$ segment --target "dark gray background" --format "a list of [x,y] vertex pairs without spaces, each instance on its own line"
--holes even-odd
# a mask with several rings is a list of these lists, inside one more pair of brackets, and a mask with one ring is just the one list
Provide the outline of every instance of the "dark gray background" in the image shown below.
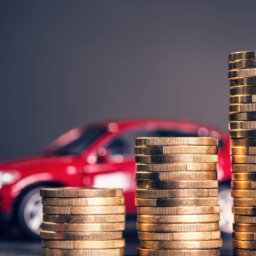
[[0,134],[0,160],[35,153],[56,137],[72,127],[104,119],[135,117],[155,117],[175,119],[188,118],[194,121],[208,124],[225,129],[228,127],[228,98],[227,57],[229,52],[237,50],[250,50],[255,48],[255,17],[256,1],[154,0],[131,0],[127,1],[95,0],[40,0],[0,0],[0,115],[1,119]]

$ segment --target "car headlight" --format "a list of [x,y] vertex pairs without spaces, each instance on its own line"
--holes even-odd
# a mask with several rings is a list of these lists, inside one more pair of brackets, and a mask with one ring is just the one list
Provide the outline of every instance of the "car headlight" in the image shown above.
[[20,174],[18,172],[14,171],[4,171],[0,170],[0,188],[4,185],[11,184],[15,182],[20,176]]

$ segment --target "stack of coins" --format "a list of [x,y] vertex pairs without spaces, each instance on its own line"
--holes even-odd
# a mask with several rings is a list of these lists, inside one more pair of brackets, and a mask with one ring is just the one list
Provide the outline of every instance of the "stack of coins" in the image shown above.
[[216,256],[220,254],[220,249],[222,242],[220,235],[219,226],[218,188],[217,173],[217,139],[208,137],[190,137],[182,138],[137,138],[135,150],[136,154],[136,175],[137,185],[136,189],[137,221],[138,236],[140,241],[140,246],[138,252],[140,256],[164,256],[168,255],[177,256]]
[[242,52],[237,52],[229,54],[229,67],[230,91],[230,127],[231,147],[233,167],[232,182],[233,209],[234,217],[234,226],[233,241],[234,253],[237,255],[256,255],[256,172],[256,51],[246,51]]
[[43,255],[48,256],[120,256],[124,255],[124,249],[125,243],[122,232],[125,227],[125,210],[123,193],[122,189],[102,189],[56,188],[43,188],[41,192],[43,207],[43,219],[41,235],[43,251]]

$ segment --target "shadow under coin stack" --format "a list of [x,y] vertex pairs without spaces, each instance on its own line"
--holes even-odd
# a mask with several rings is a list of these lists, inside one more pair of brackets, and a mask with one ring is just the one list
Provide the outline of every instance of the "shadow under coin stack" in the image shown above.
[[232,182],[233,209],[234,217],[234,227],[233,240],[234,254],[243,256],[245,255],[249,256],[256,255],[256,52],[253,51],[237,52],[229,54],[229,67],[230,91],[230,128],[231,146],[233,167]]
[[137,220],[137,227],[140,244],[138,250],[139,256],[215,256],[220,255],[220,249],[222,242],[220,235],[219,226],[218,188],[217,173],[217,139],[208,137],[188,137],[184,138],[137,138],[135,151],[136,153],[136,174],[137,186],[136,190]]
[[100,189],[66,188],[43,188],[41,192],[43,207],[43,219],[41,235],[43,251],[43,255],[48,256],[120,256],[124,255],[125,242],[122,233],[125,227],[125,210],[123,193],[122,189]]

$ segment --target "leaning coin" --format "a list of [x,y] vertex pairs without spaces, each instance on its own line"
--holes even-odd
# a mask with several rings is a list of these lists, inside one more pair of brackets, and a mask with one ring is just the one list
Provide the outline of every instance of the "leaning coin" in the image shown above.
[[217,180],[213,180],[189,181],[160,181],[156,182],[152,181],[139,181],[141,180],[137,181],[137,188],[154,189],[185,189],[208,188],[206,189],[214,188],[218,188],[218,182]]
[[233,173],[232,176],[232,180],[241,181],[256,181],[256,173],[248,173],[244,172],[246,173],[239,172],[241,173],[235,172],[237,173]]
[[242,131],[230,131],[230,137],[235,138],[255,138],[256,136],[256,130],[244,130]]
[[241,130],[256,129],[256,121],[246,121],[248,122],[244,121],[245,122],[239,121],[233,121],[235,122],[230,122],[230,129],[233,130]]
[[151,206],[162,207],[181,206],[205,206],[212,205],[217,206],[218,204],[218,198],[216,197],[211,197],[209,198],[168,198],[150,199],[146,199],[136,198],[135,201],[135,205],[138,206]]
[[95,249],[77,250],[73,250],[67,249],[69,250],[63,249],[56,249],[42,248],[42,255],[45,256],[123,256],[124,254],[124,248],[108,249]]
[[81,188],[67,187],[62,187],[58,188],[42,188],[40,191],[40,195],[43,197],[61,197],[59,198],[68,197],[74,198],[79,197],[83,198],[92,197],[118,197],[123,195],[123,190],[121,189],[110,188],[96,189],[92,188],[92,189]]
[[124,222],[125,220],[125,216],[124,214],[120,214],[96,215],[51,215],[53,214],[49,215],[45,214],[47,215],[43,215],[43,221],[47,222],[62,223],[107,223],[120,222]]
[[241,60],[256,59],[256,52],[254,51],[240,51],[238,52],[233,52],[229,54],[229,62],[239,61]]
[[232,150],[232,154],[235,155],[256,155],[256,147],[232,147],[231,150]]
[[232,162],[235,163],[256,163],[256,156],[252,156],[238,155],[233,155],[232,158]]
[[256,224],[256,216],[249,216],[239,215],[235,215],[234,218],[235,222],[240,223],[245,223],[245,224],[249,223]]
[[256,198],[234,198],[233,201],[233,205],[236,206],[252,207],[256,207]]
[[236,87],[232,87],[230,90],[230,95],[243,95],[243,94],[245,95],[256,94],[256,86],[238,86]]
[[173,241],[190,241],[213,240],[220,239],[221,237],[220,231],[213,231],[211,232],[188,232],[176,233],[178,232],[172,233],[166,233],[146,232],[138,232],[138,239],[141,240],[146,240],[160,241],[164,240]]
[[173,224],[166,223],[164,224],[141,223],[137,223],[137,229],[138,231],[155,232],[194,232],[213,231],[217,231],[219,230],[219,226],[218,222],[213,222],[215,223],[199,223]]
[[232,212],[233,214],[242,215],[255,215],[256,213],[256,207],[232,207]]
[[40,235],[41,239],[48,240],[93,240],[100,240],[98,241],[105,240],[111,240],[122,239],[124,233],[115,231],[116,232],[58,232],[41,230]]
[[125,226],[125,224],[124,222],[120,223],[96,223],[98,224],[93,223],[87,224],[72,224],[68,223],[64,224],[59,224],[47,222],[43,222],[42,225],[42,229],[46,231],[72,232],[93,232],[111,231],[120,231],[124,230]]
[[236,190],[237,189],[245,190],[250,189],[256,189],[256,182],[254,181],[232,181],[231,184],[232,189]]
[[254,112],[249,112],[245,113],[240,113],[230,114],[229,116],[229,120],[232,121],[252,121],[256,120],[256,113]]
[[254,232],[234,232],[233,234],[233,238],[239,240],[245,240],[247,241],[256,240],[256,233]]
[[256,224],[250,224],[238,223],[234,223],[233,226],[234,231],[241,232],[255,232],[256,230]]
[[188,198],[199,197],[213,197],[218,196],[218,190],[216,189],[175,189],[169,189],[171,190],[165,189],[155,189],[151,190],[143,189],[137,189],[136,192],[136,197],[141,198],[167,198],[165,197],[172,198],[185,198],[190,197]]
[[169,250],[165,249],[161,250],[157,249],[152,249],[138,248],[138,255],[141,256],[183,256],[220,256],[220,250],[218,249],[207,249],[191,250],[177,250],[171,249]]
[[242,60],[238,61],[229,63],[229,70],[234,69],[243,69],[252,68],[256,68],[256,60]]
[[217,146],[218,144],[218,140],[217,138],[209,137],[167,137],[169,138],[163,137],[140,137],[136,139],[135,144],[137,146],[160,146],[183,145],[198,145]]
[[58,206],[43,206],[43,210],[44,214],[86,214],[84,215],[93,214],[99,215],[110,214],[120,214],[125,213],[125,206],[123,205],[119,206],[105,206],[85,207],[78,207]]
[[232,169],[233,172],[256,172],[256,164],[233,164]]
[[174,172],[195,171],[213,171],[217,170],[217,164],[215,163],[171,163],[169,164],[136,164],[136,170],[139,171],[161,172]]
[[232,190],[231,193],[232,196],[238,198],[256,198],[256,190],[240,190],[234,189],[236,190]]
[[193,207],[189,206],[185,207],[186,206],[182,206],[180,207],[138,207],[137,210],[138,214],[145,215],[190,215],[217,214],[221,211],[220,210],[219,206],[197,206]]
[[234,255],[239,256],[255,256],[256,254],[255,255],[255,250],[242,249],[234,248],[233,251]]
[[256,105],[255,103],[252,103],[248,104],[236,104],[230,105],[229,109],[230,113],[248,112],[255,112],[256,110]]
[[244,103],[255,103],[256,101],[256,94],[252,94],[254,95],[231,95],[230,98],[230,102],[231,104]]
[[219,214],[206,215],[170,215],[166,216],[160,215],[142,215],[138,214],[137,217],[137,221],[141,223],[204,223],[215,222],[219,221]]
[[256,249],[256,241],[242,241],[234,239],[233,240],[233,247],[243,249]]

